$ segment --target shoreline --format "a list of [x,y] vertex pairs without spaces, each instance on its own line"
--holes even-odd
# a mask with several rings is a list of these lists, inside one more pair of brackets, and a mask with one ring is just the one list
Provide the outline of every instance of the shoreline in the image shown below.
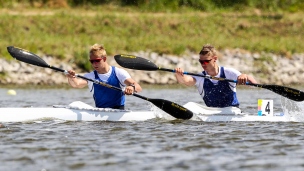
[[[279,56],[275,54],[265,53],[251,53],[247,51],[238,49],[230,50],[219,51],[219,58],[218,62],[221,66],[234,68],[245,74],[252,75],[261,84],[272,84],[290,86],[299,86],[304,85],[304,70],[302,66],[304,62],[304,54],[295,54],[288,58],[284,56]],[[68,87],[66,78],[64,74],[47,68],[43,68],[31,65],[15,60],[8,61],[4,58],[0,58],[0,85],[31,86],[35,85],[52,87],[65,85]],[[154,52],[142,52],[130,53],[130,54],[148,59],[160,67],[171,69],[178,67],[182,67],[186,72],[199,73],[203,70],[197,60],[199,55],[190,52],[181,56],[167,55],[160,55]],[[161,71],[145,71],[126,69],[129,72],[132,78],[141,84],[162,85],[171,85],[178,84],[173,73]],[[65,63],[53,57],[42,55],[41,57],[49,64],[66,70],[73,69],[80,74],[85,73],[85,71],[78,70],[76,65],[72,63]],[[121,68],[116,62],[112,56],[109,56],[109,64]]]

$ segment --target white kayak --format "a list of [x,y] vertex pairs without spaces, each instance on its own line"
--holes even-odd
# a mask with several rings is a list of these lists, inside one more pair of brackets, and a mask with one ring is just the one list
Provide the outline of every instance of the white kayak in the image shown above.
[[71,121],[144,121],[150,119],[157,118],[153,111],[136,111],[124,110],[105,108],[95,108],[89,105],[79,101],[77,101],[72,103],[67,106],[59,105],[54,105],[53,108],[33,108],[35,107],[29,108],[0,108],[0,122],[18,122],[31,121],[43,119],[55,119]]
[[[53,108],[0,108],[0,122],[16,122],[33,121],[43,119],[55,119],[71,121],[143,121],[151,119],[160,118],[164,118],[170,120],[174,119],[173,117],[165,113],[161,110],[137,111],[124,110],[105,108],[95,108],[82,102],[76,101],[67,106],[59,105],[54,105]],[[256,121],[279,122],[284,122],[293,121],[289,118],[281,115],[279,116],[261,116],[243,113],[240,109],[235,107],[217,108],[213,108],[202,105],[193,102],[189,102],[183,106],[190,110],[195,114],[191,120],[210,122],[216,122],[239,121]]]
[[272,116],[258,116],[258,114],[254,115],[253,114],[243,113],[240,109],[236,107],[232,107],[218,108],[209,107],[192,102],[188,102],[188,103],[184,105],[184,107],[190,110],[194,113],[194,120],[200,120],[206,122],[218,122],[239,121],[255,121],[276,122],[286,122],[293,121],[292,118],[286,116],[282,113],[276,113]]

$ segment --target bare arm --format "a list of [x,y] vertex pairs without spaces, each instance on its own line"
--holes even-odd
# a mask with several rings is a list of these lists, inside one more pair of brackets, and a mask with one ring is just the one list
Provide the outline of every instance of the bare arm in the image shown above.
[[251,76],[246,74],[242,74],[238,76],[237,80],[238,84],[242,84],[243,85],[247,82],[255,84],[257,84],[257,81]]
[[180,84],[183,84],[187,86],[191,86],[195,85],[196,81],[193,77],[188,75],[184,75],[183,72],[184,72],[183,69],[179,68],[176,68],[175,71],[175,76],[177,80]]
[[75,75],[75,71],[71,70],[69,70],[67,75],[65,76],[67,76],[69,85],[70,85],[75,88],[85,88],[83,87],[87,86],[87,81],[76,77]]
[[[125,94],[130,95],[134,93],[135,92],[137,92],[137,93],[142,91],[142,89],[140,85],[131,78],[129,78],[127,79],[123,82],[127,85],[125,90]],[[134,85],[135,87],[135,91],[134,91],[134,87],[130,85]]]

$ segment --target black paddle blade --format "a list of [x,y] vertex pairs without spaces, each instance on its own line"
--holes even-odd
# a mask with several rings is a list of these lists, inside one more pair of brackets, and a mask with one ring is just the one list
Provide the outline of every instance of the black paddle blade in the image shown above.
[[149,101],[159,108],[161,109],[172,116],[178,119],[182,119],[187,120],[192,118],[193,117],[193,113],[189,110],[173,102],[167,100],[161,99],[148,99],[148,101]]
[[7,49],[11,56],[20,61],[30,64],[42,67],[49,67],[49,66],[45,61],[35,54],[32,53],[26,50],[12,46],[8,46]]
[[265,88],[272,91],[285,97],[295,101],[303,101],[304,99],[304,92],[296,89],[282,86],[276,85],[258,85],[257,87]]
[[158,67],[152,62],[151,61],[141,57],[137,57],[132,55],[126,55],[120,54],[122,55],[115,55],[114,58],[119,65],[125,68],[140,70],[153,71],[158,70]]

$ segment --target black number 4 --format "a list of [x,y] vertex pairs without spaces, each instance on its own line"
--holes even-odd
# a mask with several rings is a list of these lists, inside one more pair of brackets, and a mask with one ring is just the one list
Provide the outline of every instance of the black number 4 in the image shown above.
[[270,114],[270,102],[268,102],[265,109],[265,112],[269,112],[267,113]]

